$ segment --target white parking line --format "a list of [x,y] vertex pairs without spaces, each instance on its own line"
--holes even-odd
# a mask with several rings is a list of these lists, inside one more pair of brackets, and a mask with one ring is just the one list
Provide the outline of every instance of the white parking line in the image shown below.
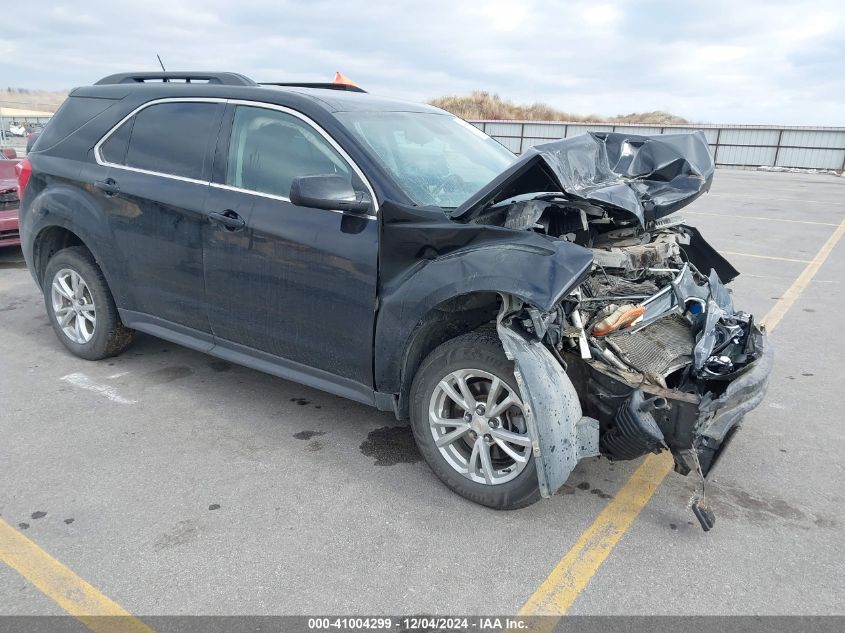
[[62,377],[61,380],[79,388],[93,392],[103,396],[114,402],[121,404],[136,404],[135,400],[126,399],[119,395],[114,387],[107,385],[102,385],[94,382],[86,375],[82,373],[73,373]]

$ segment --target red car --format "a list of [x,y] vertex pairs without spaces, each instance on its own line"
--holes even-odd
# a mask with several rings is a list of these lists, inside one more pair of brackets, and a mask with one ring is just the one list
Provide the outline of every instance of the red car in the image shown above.
[[[10,152],[0,150],[0,247],[19,245],[20,241],[18,216],[19,210],[19,199],[17,187],[17,174],[15,169],[20,160],[15,157],[14,150]],[[8,156],[9,152],[13,156]]]

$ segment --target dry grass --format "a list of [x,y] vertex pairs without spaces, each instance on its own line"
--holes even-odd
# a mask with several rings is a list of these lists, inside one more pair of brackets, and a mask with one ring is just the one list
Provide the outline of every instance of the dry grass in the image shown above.
[[687,120],[669,113],[660,111],[620,115],[609,117],[592,114],[588,115],[578,115],[558,110],[546,104],[536,103],[529,105],[519,105],[493,94],[483,91],[475,91],[465,96],[447,96],[430,100],[430,104],[448,111],[465,119],[474,120],[528,120],[545,121],[634,123],[669,124],[686,124]]
[[[558,110],[546,104],[538,103],[527,105],[519,105],[485,91],[475,91],[465,96],[446,96],[430,100],[430,104],[469,120],[526,120],[547,121],[631,123],[666,124],[688,124],[686,119],[661,111],[625,114],[608,117],[594,114],[586,115],[578,115]],[[56,91],[34,90],[8,87],[0,90],[0,106],[53,111],[63,102],[67,95],[67,91]]]
[[11,108],[41,110],[52,112],[56,110],[60,104],[64,101],[69,91],[56,91],[34,90],[8,87],[0,89],[0,106],[6,106]]

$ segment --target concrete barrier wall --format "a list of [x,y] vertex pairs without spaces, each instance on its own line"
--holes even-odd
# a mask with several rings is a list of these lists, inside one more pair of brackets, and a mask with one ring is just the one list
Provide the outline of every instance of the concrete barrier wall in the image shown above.
[[592,131],[623,132],[642,134],[680,133],[702,130],[714,155],[717,166],[744,167],[770,167],[845,170],[845,128],[706,125],[675,125],[603,124],[491,120],[470,122],[516,153],[520,153],[531,146]]

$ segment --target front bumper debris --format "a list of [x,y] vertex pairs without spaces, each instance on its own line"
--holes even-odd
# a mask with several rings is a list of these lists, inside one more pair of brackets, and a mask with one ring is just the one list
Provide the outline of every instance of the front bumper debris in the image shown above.
[[[667,406],[649,409],[648,416],[653,418],[663,436],[662,440],[675,458],[675,471],[685,475],[698,468],[690,451],[696,451],[704,476],[711,471],[746,414],[758,406],[764,397],[773,365],[773,353],[764,333],[755,327],[755,344],[761,355],[746,367],[743,373],[731,381],[719,397],[699,396],[632,380],[631,376],[599,361],[593,360],[579,363],[573,353],[564,356],[568,363],[568,373],[581,397],[581,404],[585,415],[604,421],[605,434],[613,432],[620,411],[630,411],[633,399],[645,400],[664,399]],[[643,431],[639,434],[629,433],[630,445],[638,442],[643,449],[640,455],[657,450],[660,438],[652,431]],[[619,441],[609,443],[603,434],[602,439],[602,453],[611,459],[629,459],[640,456],[633,452],[612,454],[607,450],[611,445],[618,451]]]
[[764,398],[768,384],[768,380],[773,368],[774,354],[764,335],[760,332],[756,344],[758,349],[762,349],[762,354],[748,369],[745,373],[730,383],[724,393],[718,398],[704,397],[699,406],[699,420],[694,447],[698,454],[698,459],[705,477],[711,472],[747,413],[757,407]]
[[599,421],[583,415],[576,390],[560,363],[539,340],[530,341],[512,328],[509,316],[522,306],[512,304],[512,298],[503,294],[502,308],[497,319],[497,330],[506,354],[515,364],[515,376],[522,398],[527,429],[532,441],[532,450],[537,471],[540,491],[543,497],[551,497],[567,480],[579,460],[599,455]]

